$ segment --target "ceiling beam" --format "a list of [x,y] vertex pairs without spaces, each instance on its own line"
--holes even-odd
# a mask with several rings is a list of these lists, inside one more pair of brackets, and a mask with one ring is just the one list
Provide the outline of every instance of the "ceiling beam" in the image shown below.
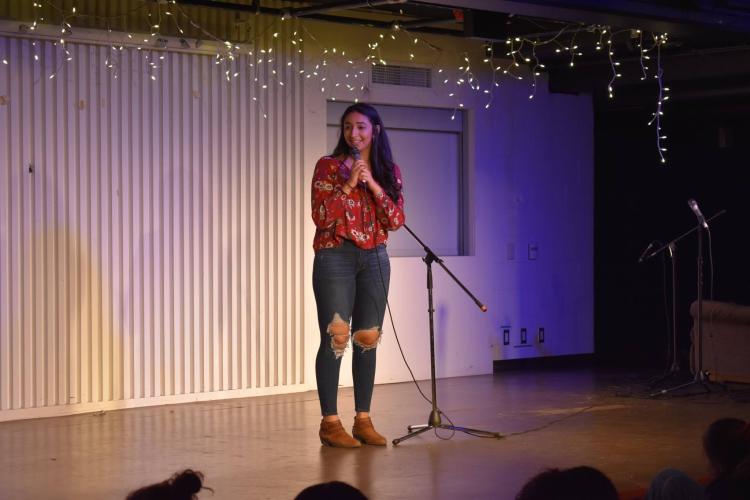
[[370,8],[385,5],[394,5],[406,3],[409,0],[368,0],[346,1],[299,8],[280,8],[264,7],[260,5],[260,1],[256,0],[251,4],[241,4],[218,0],[176,0],[180,4],[197,6],[257,14],[278,15],[284,15],[298,17],[308,17],[319,14],[363,8]]
[[692,9],[678,8],[624,0],[609,1],[591,0],[561,0],[553,1],[531,0],[524,1],[516,0],[428,0],[423,3],[466,9],[472,9],[577,23],[606,25],[616,27],[626,27],[639,28],[658,33],[669,33],[670,35],[695,34],[697,29],[703,29],[707,31],[732,31],[750,34],[750,12],[743,10],[728,11],[724,10],[696,8]]

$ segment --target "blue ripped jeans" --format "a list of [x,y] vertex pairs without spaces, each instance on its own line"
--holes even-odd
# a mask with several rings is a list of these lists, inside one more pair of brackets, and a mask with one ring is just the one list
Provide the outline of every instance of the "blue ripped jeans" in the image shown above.
[[[316,301],[321,340],[316,359],[316,377],[322,415],[337,415],[337,393],[341,360],[347,345],[340,346],[335,343],[333,332],[354,332],[352,336],[353,355],[352,368],[356,412],[369,412],[374,383],[377,347],[384,317],[390,274],[390,265],[388,255],[384,244],[370,250],[362,250],[346,239],[340,247],[319,250],[315,256],[313,268],[313,287]],[[358,335],[361,331],[377,331],[378,339],[370,344],[358,343]]]

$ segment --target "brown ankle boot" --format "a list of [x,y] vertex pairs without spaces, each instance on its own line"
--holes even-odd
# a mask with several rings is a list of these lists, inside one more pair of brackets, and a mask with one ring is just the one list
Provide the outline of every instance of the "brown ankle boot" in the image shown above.
[[333,447],[350,448],[361,447],[361,442],[353,438],[346,432],[340,420],[333,421],[329,422],[324,419],[321,422],[319,434],[321,442],[325,445]]
[[355,438],[365,444],[369,445],[386,446],[386,438],[378,433],[374,428],[371,419],[368,417],[355,417],[352,433]]

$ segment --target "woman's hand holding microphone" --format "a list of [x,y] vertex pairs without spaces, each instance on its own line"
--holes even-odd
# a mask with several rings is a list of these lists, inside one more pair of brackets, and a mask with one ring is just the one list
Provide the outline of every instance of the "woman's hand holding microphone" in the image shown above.
[[362,182],[374,195],[378,196],[383,190],[373,177],[370,168],[364,160],[355,158],[350,177],[344,185],[344,191],[347,195],[356,187],[359,182]]

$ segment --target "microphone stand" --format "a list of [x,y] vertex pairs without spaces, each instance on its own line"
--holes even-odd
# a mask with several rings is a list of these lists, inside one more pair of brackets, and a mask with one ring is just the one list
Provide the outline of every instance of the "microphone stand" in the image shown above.
[[660,253],[667,248],[671,263],[671,281],[672,311],[671,331],[672,341],[671,352],[672,360],[669,369],[660,377],[650,384],[652,388],[664,380],[681,371],[680,367],[677,349],[676,316],[676,304],[677,300],[676,283],[676,263],[677,241],[683,237],[684,235],[671,241],[659,248],[648,253],[652,246],[651,243],[644,251],[638,261],[640,263],[651,258]]
[[476,304],[482,312],[487,312],[487,307],[478,300],[450,271],[439,257],[425,244],[419,238],[406,224],[402,225],[422,247],[426,254],[422,259],[426,265],[427,279],[429,326],[430,354],[431,368],[431,399],[432,409],[428,418],[427,424],[411,425],[407,427],[409,433],[392,441],[394,446],[405,440],[432,429],[445,429],[462,432],[479,437],[503,438],[502,434],[494,432],[450,425],[442,423],[441,412],[437,405],[437,400],[435,366],[434,322],[432,262],[438,263],[446,272]]
[[[696,384],[702,385],[706,392],[711,392],[709,374],[703,370],[702,363],[702,300],[703,292],[702,288],[703,282],[703,253],[702,255],[704,222],[703,220],[699,220],[697,226],[679,236],[670,242],[670,244],[678,241],[695,231],[698,233],[697,277],[697,301],[698,305],[697,324],[697,364],[693,380],[670,388],[665,389],[649,394],[650,397],[655,397]],[[727,210],[721,210],[713,216],[706,220],[706,223],[724,214]],[[666,247],[661,247],[647,256],[648,259]]]

